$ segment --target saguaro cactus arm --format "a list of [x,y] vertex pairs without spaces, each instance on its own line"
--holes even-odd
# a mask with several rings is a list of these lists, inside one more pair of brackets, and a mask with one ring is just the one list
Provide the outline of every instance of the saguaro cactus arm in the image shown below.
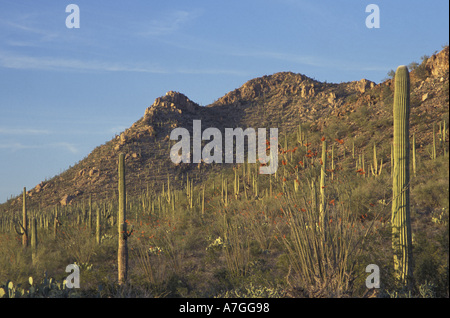
[[[23,226],[21,222],[15,222],[14,224],[14,228],[17,234],[20,235],[24,235],[25,231]],[[20,229],[17,228],[19,227]]]

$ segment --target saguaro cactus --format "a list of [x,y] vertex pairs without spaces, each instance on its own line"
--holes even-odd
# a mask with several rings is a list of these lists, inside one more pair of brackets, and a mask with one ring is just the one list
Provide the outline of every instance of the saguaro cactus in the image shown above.
[[302,134],[302,129],[301,124],[298,125],[297,138],[297,142],[301,145],[299,146],[303,145],[304,137],[305,137],[303,133]]
[[435,123],[433,123],[433,136],[432,153],[432,159],[435,160],[437,156],[436,145],[436,138],[435,127]]
[[89,230],[91,230],[92,224],[92,206],[93,208],[92,203],[92,194],[90,194],[89,197],[89,203],[88,201],[89,205],[88,218],[88,226]]
[[26,196],[26,189],[24,186],[23,193],[23,223],[22,221],[24,235],[23,235],[22,239],[22,243],[24,247],[28,246],[28,228],[27,215]]
[[54,225],[54,230],[53,234],[55,241],[57,237],[57,235],[58,229],[57,229],[59,224],[61,223],[58,220],[58,210],[56,206],[55,208]]
[[373,163],[371,166],[371,171],[373,176],[379,176],[381,173],[383,164],[383,160],[381,158],[380,169],[378,169],[377,154],[376,149],[376,145],[374,142],[373,153]]
[[22,216],[22,223],[19,222],[20,230],[20,231],[15,227],[16,232],[20,235],[22,235],[22,246],[27,248],[28,244],[28,228],[27,215],[26,196],[26,187],[24,187],[23,190],[23,197]]
[[326,173],[327,153],[326,155],[327,144],[326,140],[323,140],[322,149],[321,167],[320,184],[320,208],[319,212],[320,218],[320,222],[323,227],[325,227],[325,207],[326,203],[325,196],[325,179]]
[[31,230],[31,239],[32,257],[32,262],[34,265],[36,261],[37,251],[37,247],[38,243],[37,236],[37,219],[35,218],[32,219]]
[[394,268],[396,276],[403,285],[409,285],[412,278],[412,238],[410,216],[410,184],[409,161],[410,154],[409,147],[410,88],[409,72],[406,66],[398,66],[395,76],[395,86],[393,111],[394,125],[394,141],[393,145],[394,153],[393,189],[392,210],[392,243],[394,254]]
[[100,244],[101,242],[101,221],[100,223],[101,216],[101,212],[99,207],[97,206],[96,223],[96,240],[97,244]]
[[127,233],[126,214],[126,197],[125,174],[125,156],[122,152],[120,155],[119,153],[118,176],[119,205],[118,216],[118,272],[118,281],[119,285],[124,284],[127,278],[128,264],[128,256],[127,239],[130,235]]
[[415,140],[415,134],[413,134],[412,150],[412,154],[413,164],[412,163],[414,177],[416,177],[416,150],[415,143],[416,145]]

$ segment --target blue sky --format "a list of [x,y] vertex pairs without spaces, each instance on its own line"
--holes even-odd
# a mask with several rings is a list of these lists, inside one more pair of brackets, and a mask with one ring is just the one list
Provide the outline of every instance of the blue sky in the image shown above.
[[[206,105],[253,78],[282,71],[301,73],[318,80],[338,83],[366,78],[378,83],[384,79],[389,70],[432,54],[448,44],[449,4],[448,0],[418,1],[414,0],[378,1],[345,0],[341,1],[306,0],[148,1],[110,1],[98,0],[44,1],[0,0],[0,202],[4,202],[11,194],[18,195],[25,185],[29,190],[42,180],[49,179],[85,157],[97,146],[106,142],[139,119],[156,98],[171,90],[182,92],[201,105]],[[365,7],[372,2],[380,7],[380,28],[367,28]],[[65,22],[68,14],[65,9],[72,2],[80,8],[80,28],[67,28]]]

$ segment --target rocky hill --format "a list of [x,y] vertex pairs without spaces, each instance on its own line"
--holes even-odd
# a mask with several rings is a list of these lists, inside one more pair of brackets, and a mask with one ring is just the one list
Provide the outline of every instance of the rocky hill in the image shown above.
[[[209,127],[225,128],[246,127],[261,128],[278,127],[280,135],[294,132],[300,122],[311,132],[320,132],[341,139],[358,141],[360,147],[370,147],[373,142],[388,142],[392,132],[392,115],[393,83],[392,79],[377,84],[366,79],[344,83],[323,83],[301,74],[283,72],[252,79],[209,105],[202,107],[181,93],[171,91],[156,99],[152,105],[145,110],[143,117],[119,135],[94,150],[85,158],[56,177],[42,182],[27,192],[30,207],[72,204],[86,199],[91,194],[95,200],[114,196],[117,186],[117,162],[120,151],[126,153],[127,167],[127,188],[130,194],[143,192],[148,187],[160,188],[161,182],[177,178],[188,172],[200,182],[206,178],[211,171],[218,171],[220,167],[203,163],[196,165],[183,164],[175,165],[170,160],[169,151],[174,142],[169,140],[170,131],[176,127],[184,127],[191,131],[193,119],[202,119],[202,129]],[[430,126],[443,118],[448,124],[449,68],[449,49],[447,47],[426,60],[411,72],[411,130],[415,133],[419,148],[432,140]],[[21,209],[21,197],[16,197],[2,205],[0,209],[13,211]]]

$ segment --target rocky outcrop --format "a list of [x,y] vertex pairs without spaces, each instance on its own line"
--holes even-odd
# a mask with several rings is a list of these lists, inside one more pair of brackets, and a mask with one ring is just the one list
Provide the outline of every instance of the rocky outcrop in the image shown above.
[[240,87],[230,92],[216,101],[213,105],[222,105],[239,104],[259,98],[264,98],[269,95],[273,96],[292,95],[300,95],[305,98],[315,95],[315,86],[319,83],[303,75],[290,72],[281,72],[271,75],[267,75],[253,79],[245,83]]
[[151,122],[154,118],[158,116],[158,113],[176,113],[181,114],[185,112],[195,113],[200,107],[198,104],[190,100],[188,97],[181,93],[172,91],[168,91],[165,96],[158,97],[151,106],[147,108],[144,114],[143,122]]
[[358,82],[357,83],[357,88],[361,94],[366,92],[366,90],[371,89],[375,86],[375,83],[366,79],[362,79]]
[[449,48],[447,45],[443,50],[427,59],[425,69],[426,67],[427,72],[433,76],[434,77],[441,77],[447,75],[449,70]]
[[333,84],[321,83],[301,74],[297,74],[290,72],[282,72],[254,79],[247,82],[239,88],[232,91],[216,101],[213,105],[240,105],[244,104],[248,101],[259,99],[283,97],[289,96],[296,97],[306,100],[316,97],[320,98],[325,97],[329,104],[334,105],[336,100],[342,96],[332,91],[328,93],[333,88],[340,88],[346,94],[351,94],[357,92],[362,94],[376,86],[376,84],[370,80],[364,79],[347,83]]
[[72,201],[74,197],[71,195],[64,195],[60,201],[61,206],[65,206],[69,204]]

